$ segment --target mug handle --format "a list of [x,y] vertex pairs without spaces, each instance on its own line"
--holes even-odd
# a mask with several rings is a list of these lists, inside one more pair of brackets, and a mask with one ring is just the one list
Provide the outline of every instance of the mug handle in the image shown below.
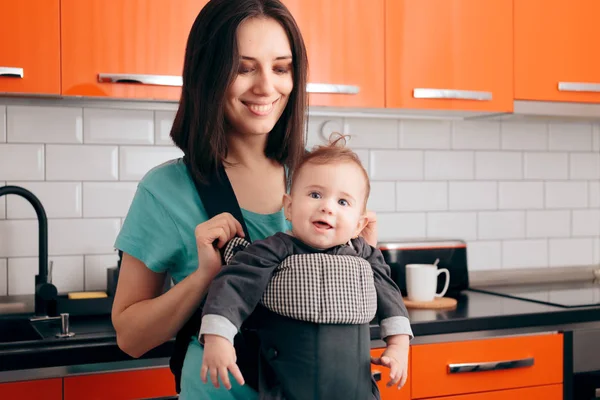
[[450,277],[449,270],[445,268],[439,268],[437,274],[438,277],[440,273],[444,273],[446,274],[446,278],[445,283],[443,290],[439,293],[435,293],[435,297],[443,297],[446,293],[449,287],[450,279]]

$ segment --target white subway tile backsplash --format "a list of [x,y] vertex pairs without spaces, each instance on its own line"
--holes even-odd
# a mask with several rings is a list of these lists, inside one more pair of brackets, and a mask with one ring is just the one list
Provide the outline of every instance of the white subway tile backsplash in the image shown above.
[[502,122],[501,127],[501,147],[505,150],[547,150],[548,146],[548,123],[526,123]]
[[37,256],[38,252],[38,225],[37,220],[0,220],[0,258],[14,257]]
[[[6,198],[9,196],[3,196],[1,197],[0,198],[0,219],[5,219],[6,217]],[[5,186],[6,182],[0,182],[0,187]]]
[[504,241],[502,244],[502,254],[503,268],[521,268],[544,267],[548,266],[548,242],[545,240],[526,240]]
[[7,259],[0,259],[0,296],[6,296],[8,293],[8,276],[7,263]]
[[576,237],[585,236],[596,236],[600,237],[600,209],[591,209],[589,210],[573,210],[572,213],[573,219],[572,232],[572,236]]
[[377,212],[392,212],[396,210],[396,193],[395,182],[371,182],[371,190],[367,206],[368,209]]
[[489,180],[522,179],[523,175],[523,171],[522,154],[519,152],[502,152],[480,151],[475,153],[475,178]]
[[426,233],[425,229],[426,225],[426,218],[425,213],[380,213],[377,218],[379,241],[381,242],[399,239],[414,238],[426,238]]
[[600,124],[594,124],[593,127],[592,147],[592,151],[600,151]]
[[84,218],[86,219],[60,219],[50,220],[48,229],[49,243],[48,250],[50,255],[107,254],[114,250],[114,242],[120,229],[120,218],[100,219]]
[[594,252],[593,259],[593,264],[597,264],[600,265],[600,238],[595,238],[593,241]]
[[173,143],[170,137],[170,133],[173,123],[175,116],[175,111],[156,111],[154,117],[155,140],[155,144],[160,145],[172,145]]
[[544,207],[544,182],[510,182],[499,182],[499,209],[540,209]]
[[497,182],[449,182],[449,210],[496,210],[498,205]]
[[35,262],[36,258],[12,258],[8,260],[8,295],[29,295],[34,294],[35,288],[35,276],[38,272],[38,264]]
[[86,218],[109,217],[125,217],[135,193],[137,186],[137,182],[85,182],[83,185],[83,216]]
[[83,128],[82,109],[78,107],[53,107],[31,106],[7,106],[7,138],[8,142],[17,143],[81,143]]
[[344,118],[344,133],[351,135],[347,145],[352,148],[391,149],[398,147],[398,126],[399,124],[397,120],[376,120],[364,118]]
[[[83,278],[84,274],[83,263],[83,256],[67,256],[65,257],[49,257],[49,262],[52,262],[52,283],[56,286],[58,293],[62,294],[74,291],[79,291],[83,290]],[[24,258],[13,258],[8,260],[9,290],[9,295],[29,295],[34,293],[35,281],[35,276],[38,272],[38,258],[26,257]]]
[[0,180],[4,181],[17,180],[44,180],[44,144],[0,144]]
[[490,270],[494,270],[501,269],[502,265],[502,256],[501,241],[469,241],[467,245],[468,269],[471,271]]
[[466,121],[457,121],[453,123],[452,147],[455,149],[500,149],[500,122]]
[[342,118],[328,117],[319,117],[311,116],[308,118],[307,129],[307,147],[311,148],[316,145],[326,143],[333,132],[343,133],[344,127],[343,120]]
[[[77,218],[82,216],[81,195],[81,182],[8,182],[8,184],[22,187],[32,192],[41,202],[48,218]],[[37,218],[35,211],[29,202],[19,196],[9,196],[7,199],[7,218],[12,219],[33,219]]]
[[567,237],[570,236],[571,226],[571,218],[569,210],[559,210],[549,211],[542,210],[538,211],[527,211],[526,218],[527,234],[527,238]]
[[592,148],[592,125],[589,123],[551,123],[549,127],[549,150],[570,151],[590,151]]
[[109,268],[116,267],[118,262],[118,254],[112,254],[110,255],[99,255],[85,256],[85,291],[93,291],[98,290],[105,291],[107,288],[107,269]]
[[474,178],[474,153],[469,151],[425,151],[425,180],[470,180]]
[[448,209],[448,184],[445,182],[396,182],[396,188],[397,200],[396,207],[398,211],[443,211]]
[[427,214],[427,236],[430,238],[447,238],[465,240],[465,241],[477,239],[477,214],[474,212],[432,212]]
[[183,153],[179,148],[170,146],[169,147],[149,146],[144,147],[126,146],[120,147],[119,172],[119,176],[121,181],[130,181],[139,180],[151,169],[169,160],[182,157]]
[[590,208],[600,208],[600,182],[589,182],[589,187],[588,185],[589,191],[589,204]]
[[590,238],[582,238],[580,239],[549,239],[549,264],[551,267],[584,265],[592,265],[594,253],[593,246],[593,240]]
[[524,153],[524,175],[525,179],[552,180],[568,178],[568,153],[543,153],[539,152],[535,153],[531,152]]
[[369,150],[354,150],[354,151],[359,158],[363,166],[369,175],[370,175],[370,159]]
[[140,110],[102,109],[90,108],[85,108],[84,113],[85,124],[84,127],[84,143],[116,144],[153,144],[154,140],[154,114],[152,111]]
[[570,179],[600,180],[600,153],[570,153]]
[[46,166],[47,170],[45,178],[49,181],[81,181],[86,180],[91,181],[118,180],[118,148],[114,146],[63,145],[46,145],[46,152],[47,159]]
[[426,120],[402,120],[400,123],[400,147],[407,149],[449,149],[451,146],[452,123],[448,121]]
[[423,180],[423,151],[399,150],[374,150],[370,152],[370,177],[375,180]]
[[587,191],[588,187],[587,182],[545,182],[545,189],[546,208],[584,208],[588,206],[588,195]]
[[6,107],[4,106],[0,106],[0,143],[2,143],[6,142],[7,138],[6,137]]
[[525,237],[525,212],[521,211],[498,211],[496,212],[482,212],[478,213],[478,238],[483,240],[516,239]]

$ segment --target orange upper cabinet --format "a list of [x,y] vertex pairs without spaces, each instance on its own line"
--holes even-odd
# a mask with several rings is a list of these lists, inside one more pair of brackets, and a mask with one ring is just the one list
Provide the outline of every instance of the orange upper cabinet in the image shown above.
[[299,26],[307,48],[309,63],[309,75],[308,84],[310,106],[360,107],[373,108],[384,107],[385,91],[384,42],[384,0],[282,0],[294,16]]
[[109,5],[105,0],[61,0],[62,68],[62,95],[68,95],[147,99],[179,100],[181,80],[186,42],[191,26],[201,8],[206,4],[207,0],[111,0]]
[[598,19],[600,15],[600,0],[580,0],[572,2],[561,0],[515,0],[515,98],[519,100],[534,100],[600,103],[600,34],[598,30]]
[[10,93],[56,95],[60,94],[60,0],[29,0],[25,1],[3,1],[0,13],[0,93]]
[[513,108],[513,0],[386,0],[385,20],[386,40],[386,107],[392,108],[511,112]]

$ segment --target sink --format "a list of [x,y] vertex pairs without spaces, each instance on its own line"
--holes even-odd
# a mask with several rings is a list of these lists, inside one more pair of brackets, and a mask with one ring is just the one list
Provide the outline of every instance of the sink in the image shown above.
[[39,340],[43,339],[42,335],[35,329],[27,318],[2,318],[0,321],[0,343],[31,341]]

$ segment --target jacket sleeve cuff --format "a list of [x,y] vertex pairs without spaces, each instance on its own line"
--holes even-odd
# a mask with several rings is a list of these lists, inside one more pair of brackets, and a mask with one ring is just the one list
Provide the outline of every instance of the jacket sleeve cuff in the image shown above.
[[201,325],[198,338],[202,345],[204,342],[203,335],[208,334],[216,335],[224,337],[233,344],[234,342],[234,338],[238,331],[235,325],[226,318],[220,315],[214,314],[207,314],[202,317]]
[[403,334],[409,336],[411,340],[414,338],[409,319],[403,316],[395,316],[393,317],[387,318],[380,321],[380,335],[382,339],[384,339],[389,336],[395,335],[399,335]]

